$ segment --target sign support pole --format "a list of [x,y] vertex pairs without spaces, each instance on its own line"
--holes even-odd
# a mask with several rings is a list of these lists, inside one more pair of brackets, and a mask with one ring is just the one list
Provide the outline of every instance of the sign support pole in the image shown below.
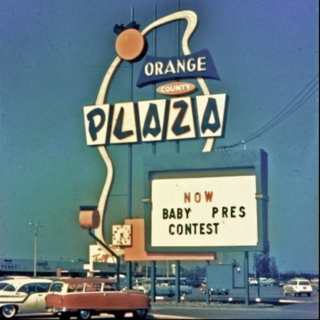
[[[206,284],[206,289],[205,293],[206,297],[206,304],[210,304],[210,289],[208,283],[208,274],[206,274],[207,279]],[[210,265],[210,261],[206,261],[206,265],[208,266]],[[206,270],[208,269],[207,267]]]
[[155,285],[156,281],[156,261],[151,261],[151,301],[154,302],[157,300],[155,298],[156,294],[156,290]]
[[176,261],[175,262],[175,301],[176,303],[180,303],[181,299],[180,294],[181,294],[180,289],[180,261],[178,260]]
[[[151,261],[151,293],[150,291],[151,298],[151,302],[155,302],[156,300],[156,261]],[[157,52],[157,48],[156,44],[157,38],[157,29],[155,28],[153,32],[153,36],[154,56],[156,56]],[[154,21],[158,20],[157,19],[157,5],[154,5]],[[156,153],[156,144],[154,141],[152,144],[152,154],[155,155]],[[153,84],[154,98],[156,98],[156,88],[155,84]]]
[[[133,148],[131,144],[129,144],[128,147],[128,218],[132,220],[132,158]],[[130,261],[126,263],[126,267],[127,285],[128,289],[132,289],[132,262]],[[131,64],[130,69],[130,91],[131,101],[133,101],[133,64]],[[134,19],[134,9],[135,8],[131,7],[131,20],[133,23]]]
[[248,281],[249,273],[249,260],[248,255],[249,257],[248,251],[245,251],[244,261],[244,265],[245,289],[245,305],[249,305],[249,296],[250,298],[249,289],[249,285]]

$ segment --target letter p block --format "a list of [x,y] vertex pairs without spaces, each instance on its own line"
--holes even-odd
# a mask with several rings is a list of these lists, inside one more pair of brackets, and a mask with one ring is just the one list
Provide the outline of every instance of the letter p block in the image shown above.
[[95,106],[86,106],[83,108],[84,114],[84,120],[85,124],[86,136],[87,145],[91,146],[98,145],[106,145],[108,123],[109,117],[109,112],[110,104],[105,105]]

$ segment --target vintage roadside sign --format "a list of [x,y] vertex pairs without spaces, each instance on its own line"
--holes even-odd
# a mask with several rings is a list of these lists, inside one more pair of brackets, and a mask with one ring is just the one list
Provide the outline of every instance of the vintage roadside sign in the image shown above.
[[200,138],[217,137],[222,136],[225,114],[225,110],[227,94],[214,94],[212,95],[200,95],[193,99],[189,96],[185,97],[177,97],[173,98],[169,101],[162,99],[143,101],[139,101],[137,106],[132,102],[122,102],[116,103],[112,106],[108,104],[96,106],[88,106],[84,108],[84,118],[86,133],[87,145],[94,146],[112,144],[129,144],[143,142],[148,142],[172,140],[180,140]]
[[[197,25],[197,16],[192,10],[176,12],[152,22],[141,31],[134,21],[127,26],[115,26],[114,31],[118,34],[115,44],[116,57],[105,74],[95,104],[82,107],[87,146],[96,146],[107,168],[107,175],[97,207],[91,213],[84,212],[85,221],[84,226],[93,226],[93,221],[98,221],[99,225],[95,230],[95,236],[107,245],[105,234],[107,200],[113,183],[114,175],[113,159],[109,156],[108,149],[110,145],[129,145],[147,143],[164,143],[168,141],[181,141],[189,139],[206,139],[202,152],[190,154],[172,154],[164,156],[154,155],[145,159],[144,192],[143,198],[145,219],[142,221],[131,216],[122,226],[124,231],[127,224],[131,224],[130,240],[114,242],[131,250],[127,261],[134,259],[147,261],[163,258],[163,253],[168,255],[168,260],[190,259],[190,253],[196,259],[213,260],[212,251],[265,251],[267,247],[266,214],[267,189],[264,171],[267,167],[267,158],[264,152],[253,154],[249,161],[241,157],[233,159],[234,169],[226,168],[224,163],[212,152],[215,138],[224,136],[227,100],[227,93],[211,93],[205,81],[209,79],[221,80],[209,50],[190,52],[189,41]],[[150,99],[144,100],[108,102],[107,96],[113,76],[123,61],[127,61],[131,64],[142,60],[140,72],[135,83],[132,79],[132,89],[141,90],[151,84],[160,96],[152,95]],[[186,20],[185,29],[181,38],[182,55],[167,57],[149,56],[146,35],[153,30],[173,21]],[[98,212],[100,219],[93,219],[93,214]],[[128,192],[132,195],[131,183]],[[135,94],[131,99],[140,95]]]

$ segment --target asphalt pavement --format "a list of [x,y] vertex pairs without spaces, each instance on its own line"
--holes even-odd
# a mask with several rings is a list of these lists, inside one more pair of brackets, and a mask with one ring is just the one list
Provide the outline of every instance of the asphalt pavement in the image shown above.
[[[209,305],[205,301],[205,297],[201,292],[199,288],[194,288],[193,293],[185,297],[185,300],[178,304],[174,302],[175,298],[168,298],[160,299],[153,303],[149,314],[146,319],[319,319],[319,293],[315,289],[311,297],[306,296],[298,297],[283,296],[283,292],[282,288],[276,287],[264,287],[260,288],[260,303],[255,302],[258,292],[257,287],[250,287],[250,306],[244,305],[244,299],[245,289],[232,289],[228,296],[212,296]],[[19,316],[18,314],[17,318],[30,319],[60,319],[56,317],[49,317],[43,314],[39,315]],[[104,314],[94,317],[91,319],[104,319],[115,318],[111,315]],[[125,318],[133,318],[132,314],[128,313]],[[232,302],[229,302],[229,298],[233,298]]]

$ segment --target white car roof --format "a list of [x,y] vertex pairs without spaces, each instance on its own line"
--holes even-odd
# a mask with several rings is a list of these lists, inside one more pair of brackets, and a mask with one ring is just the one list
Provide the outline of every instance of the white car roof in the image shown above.
[[12,279],[1,281],[6,283],[18,286],[30,283],[49,283],[53,282],[53,281],[49,279],[35,278],[27,278],[25,279]]

